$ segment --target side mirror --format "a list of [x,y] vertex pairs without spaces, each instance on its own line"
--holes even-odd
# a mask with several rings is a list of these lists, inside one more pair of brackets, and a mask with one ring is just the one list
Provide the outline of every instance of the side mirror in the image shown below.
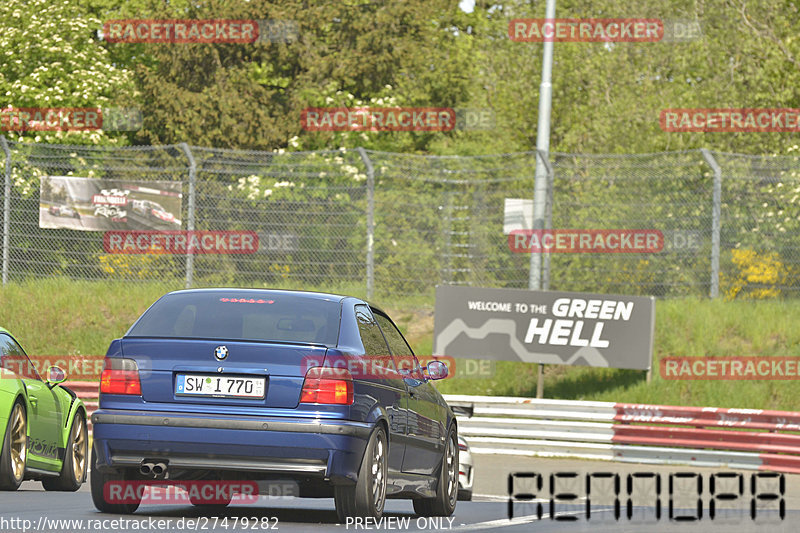
[[447,365],[441,361],[434,360],[428,363],[427,367],[427,371],[428,377],[432,380],[437,380],[446,378],[448,376],[449,372]]
[[66,374],[64,370],[57,366],[50,366],[47,371],[46,383],[51,387],[58,384],[63,383],[66,379]]

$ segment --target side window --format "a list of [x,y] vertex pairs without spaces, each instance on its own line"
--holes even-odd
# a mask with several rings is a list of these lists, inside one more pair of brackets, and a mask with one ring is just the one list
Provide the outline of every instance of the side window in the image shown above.
[[374,316],[385,336],[393,355],[408,356],[412,355],[412,352],[402,335],[388,318],[375,312]]
[[378,325],[368,307],[363,305],[357,305],[355,309],[357,321],[362,342],[368,362],[365,373],[365,377],[373,377],[394,379],[398,378],[397,369],[382,333]]
[[395,359],[396,364],[401,371],[406,370],[416,379],[423,379],[422,370],[416,358],[401,333],[391,321],[385,316],[376,312],[374,316],[385,336],[388,342],[391,351]]
[[388,347],[384,338],[377,324],[373,318],[367,306],[363,305],[356,305],[355,310],[361,340],[367,356],[382,356],[389,355]]
[[34,366],[27,356],[22,348],[7,334],[0,334],[0,362],[4,371],[9,371],[21,378],[39,380],[40,378]]

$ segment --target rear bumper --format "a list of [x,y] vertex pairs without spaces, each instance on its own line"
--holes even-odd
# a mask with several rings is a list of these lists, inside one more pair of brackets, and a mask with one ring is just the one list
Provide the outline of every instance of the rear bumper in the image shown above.
[[366,423],[305,418],[225,416],[204,416],[167,412],[150,412],[100,409],[92,415],[98,469],[136,467],[146,459],[159,459],[167,462],[170,469],[215,471],[229,471],[284,475],[297,478],[328,479],[335,483],[354,483],[372,426]]
[[474,463],[471,454],[461,451],[459,455],[459,489],[462,490],[471,492],[473,487],[474,469]]

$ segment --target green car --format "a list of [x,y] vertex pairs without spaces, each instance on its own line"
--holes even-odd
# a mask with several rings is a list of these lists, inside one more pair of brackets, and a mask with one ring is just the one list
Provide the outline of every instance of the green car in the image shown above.
[[47,369],[47,379],[43,380],[23,350],[10,333],[0,327],[0,443],[0,490],[16,490],[25,479],[40,480],[47,491],[76,491],[86,479],[88,444],[88,429],[86,423],[86,411],[82,402],[73,391],[60,385],[66,378],[65,371],[54,366]]

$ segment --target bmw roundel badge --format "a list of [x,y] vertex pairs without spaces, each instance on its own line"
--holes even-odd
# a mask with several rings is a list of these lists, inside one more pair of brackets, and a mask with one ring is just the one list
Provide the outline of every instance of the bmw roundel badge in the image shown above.
[[214,351],[214,355],[216,359],[221,361],[227,358],[229,352],[226,346],[217,346]]

